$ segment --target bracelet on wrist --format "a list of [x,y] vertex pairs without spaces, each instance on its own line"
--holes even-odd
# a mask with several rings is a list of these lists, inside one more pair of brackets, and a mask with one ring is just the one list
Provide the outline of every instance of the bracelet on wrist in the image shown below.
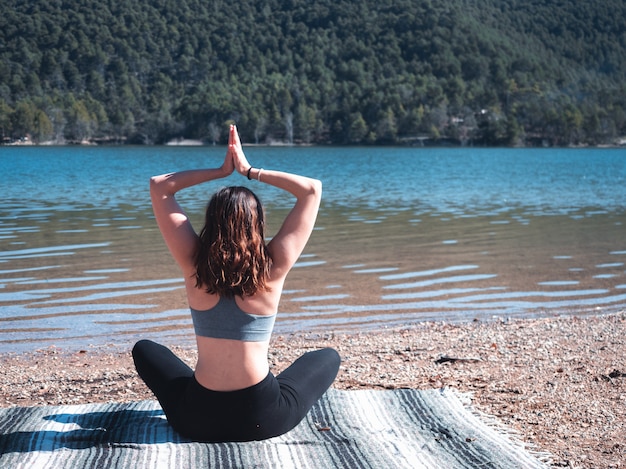
[[251,165],[247,172],[247,179],[250,180],[251,180],[250,173],[253,168],[252,167]]

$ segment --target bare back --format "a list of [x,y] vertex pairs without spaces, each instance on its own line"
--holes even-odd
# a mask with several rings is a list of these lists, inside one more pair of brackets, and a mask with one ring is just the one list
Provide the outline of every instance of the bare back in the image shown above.
[[[277,232],[267,246],[272,263],[267,285],[271,291],[259,291],[249,296],[236,298],[237,305],[244,313],[258,315],[271,315],[276,314],[286,276],[302,252],[313,230],[321,199],[322,188],[321,181],[290,173],[253,168],[246,159],[235,126],[230,127],[228,151],[220,168],[191,170],[151,177],[150,191],[153,209],[157,223],[170,252],[181,269],[184,279],[189,306],[200,311],[208,310],[217,305],[220,299],[218,295],[207,293],[205,288],[196,288],[196,259],[200,238],[191,225],[188,217],[175,198],[177,192],[188,187],[229,176],[236,170],[239,174],[286,191],[295,197],[295,203]],[[209,389],[223,391],[242,389],[258,383],[266,377],[269,371],[268,358],[269,341],[255,342],[197,336],[198,358],[195,374],[199,383]]]
[[[195,371],[195,377],[202,386],[215,391],[230,391],[247,388],[260,382],[266,377],[269,371],[268,357],[269,347],[269,340],[256,342],[196,336],[198,355]],[[277,313],[282,285],[278,285],[270,292],[258,293],[252,297],[244,299],[237,297],[235,300],[238,306],[245,312],[256,315],[272,315]],[[217,295],[209,294],[193,285],[186,285],[190,307],[203,311],[214,308],[220,299]]]

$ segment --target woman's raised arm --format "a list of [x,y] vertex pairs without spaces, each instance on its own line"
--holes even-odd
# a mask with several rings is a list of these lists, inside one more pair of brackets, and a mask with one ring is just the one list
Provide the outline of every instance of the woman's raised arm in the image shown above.
[[177,201],[174,195],[181,190],[205,182],[229,176],[234,170],[232,156],[227,152],[223,165],[214,169],[203,169],[184,171],[155,176],[150,179],[150,192],[153,209],[158,226],[169,250],[176,261],[186,275],[195,272],[194,259],[198,238],[186,214]]
[[235,168],[239,173],[252,179],[275,186],[292,194],[296,198],[296,202],[284,221],[278,232],[272,239],[268,245],[273,264],[272,273],[278,277],[284,277],[300,256],[313,230],[321,200],[322,184],[319,180],[281,171],[269,170],[254,168],[249,164],[243,152],[235,125],[230,127],[229,150],[232,154]]

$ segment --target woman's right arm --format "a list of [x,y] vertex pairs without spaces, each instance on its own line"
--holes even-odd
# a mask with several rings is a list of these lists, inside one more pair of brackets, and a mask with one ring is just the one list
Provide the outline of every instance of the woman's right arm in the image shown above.
[[214,169],[203,169],[184,171],[156,176],[150,178],[150,192],[153,209],[158,226],[169,250],[177,263],[185,273],[195,272],[195,264],[194,260],[198,238],[186,214],[175,199],[175,194],[182,189],[216,179],[226,177],[232,173],[234,169],[231,156],[227,155],[222,166]]
[[280,278],[285,276],[298,259],[311,235],[315,223],[321,200],[322,190],[322,184],[319,180],[281,171],[254,169],[248,162],[243,152],[236,128],[232,126],[230,151],[232,152],[235,169],[241,174],[271,185],[291,193],[296,199],[294,206],[286,217],[280,229],[268,244],[273,266],[273,274]]

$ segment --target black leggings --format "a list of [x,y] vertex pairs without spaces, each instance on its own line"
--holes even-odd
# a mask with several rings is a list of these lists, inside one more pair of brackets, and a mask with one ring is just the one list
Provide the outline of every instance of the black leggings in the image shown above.
[[214,442],[262,440],[283,434],[295,427],[305,416],[313,405],[328,389],[337,375],[341,359],[335,349],[327,348],[306,353],[276,377],[270,373],[258,384],[241,390],[225,392],[209,390],[198,383],[191,368],[166,347],[148,340],[142,340],[135,345],[132,352],[137,372],[159,401],[168,421],[179,434],[195,441]]

